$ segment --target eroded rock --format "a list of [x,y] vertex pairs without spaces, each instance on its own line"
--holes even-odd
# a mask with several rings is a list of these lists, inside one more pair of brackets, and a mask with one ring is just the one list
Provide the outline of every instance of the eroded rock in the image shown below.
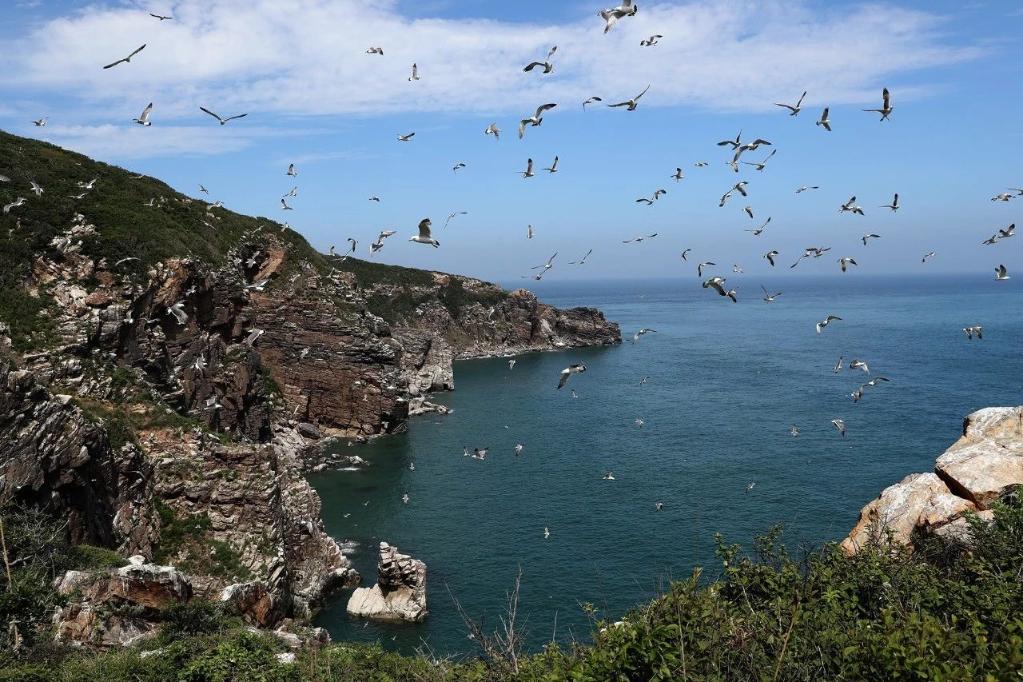
[[380,542],[378,568],[378,582],[370,588],[357,588],[353,593],[347,606],[348,613],[359,617],[387,621],[420,622],[427,616],[426,591],[426,566],[423,562],[402,554],[385,542]]

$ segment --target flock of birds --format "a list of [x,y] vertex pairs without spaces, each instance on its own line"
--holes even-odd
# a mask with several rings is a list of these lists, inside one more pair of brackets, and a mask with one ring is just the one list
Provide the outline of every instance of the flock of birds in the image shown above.
[[[717,142],[717,146],[727,150],[731,156],[725,163],[737,175],[745,165],[757,173],[765,171],[777,151],[769,140],[758,137],[745,141],[741,130],[735,137]],[[739,292],[723,275],[711,273],[718,263],[704,259],[698,262],[696,270],[704,288],[734,303],[739,301]],[[605,35],[622,20],[636,15],[640,8],[631,0],[623,0],[619,6],[600,11]],[[559,105],[548,101],[518,121],[518,139],[523,139],[530,128],[540,127],[549,113]],[[531,61],[521,69],[528,74],[551,75],[554,71],[558,46],[551,46],[543,59]],[[422,219],[408,242],[440,248],[429,217]],[[720,198],[717,206],[724,208],[732,200],[749,198],[749,181],[739,179]],[[891,92],[883,88],[880,105],[862,111],[878,114],[881,122],[890,121],[895,109]],[[808,246],[788,268],[796,268],[805,259],[820,259],[833,250],[830,246]],[[634,113],[650,88],[649,83],[634,97],[605,106]],[[556,389],[563,389],[572,377],[586,371],[585,364],[577,363],[564,368],[560,374]],[[838,213],[862,217],[867,213],[854,195],[838,207]],[[204,105],[198,109],[223,126],[246,117],[247,113],[223,116]],[[794,118],[799,116],[808,93],[804,91],[794,103],[779,102],[774,104]],[[863,399],[866,391],[890,380],[878,375],[860,386],[850,395],[854,402]],[[1015,224],[998,230],[980,244],[990,246],[1015,236]],[[554,268],[558,255],[556,251],[546,262],[533,267],[532,278],[539,281]],[[356,252],[358,241],[349,236],[347,250],[340,254],[332,244],[328,255],[342,263]],[[106,70],[129,64],[147,48],[145,43],[125,56],[103,66]],[[994,202],[1008,202],[1023,198],[1023,188],[1010,188],[990,198]],[[378,253],[397,230],[383,230],[369,246],[370,255]],[[653,206],[669,193],[658,187],[650,195],[634,199],[637,204]],[[154,105],[151,101],[133,121],[138,126],[151,127]],[[814,125],[826,132],[832,131],[830,107],[824,107]],[[962,329],[968,340],[983,339],[983,327],[972,324]],[[830,314],[815,324],[816,333],[821,334],[830,324],[843,320],[838,316]],[[296,186],[279,199],[282,211],[295,210],[288,200],[299,195]],[[855,257],[843,256],[836,259],[842,273],[859,265]],[[878,207],[896,214],[902,207],[899,194],[894,192],[891,201]],[[771,225],[771,216],[757,226],[746,230],[754,237],[762,237]],[[2,206],[4,215],[24,206],[28,199],[21,196]],[[502,130],[494,121],[483,130],[484,135],[500,141]],[[480,460],[486,459],[488,448],[464,449],[465,456]],[[773,268],[780,256],[778,249],[768,249],[761,257]],[[534,159],[528,158],[520,176],[525,179],[535,178]],[[655,47],[665,36],[656,33],[641,41],[641,48]],[[633,244],[657,238],[657,232],[624,239],[622,244]],[[412,63],[408,82],[414,84],[424,78],[417,63]],[[775,303],[784,292],[770,292],[761,285],[764,303]],[[995,269],[995,280],[1002,281],[1010,279],[1007,267],[1000,263]],[[167,311],[183,324],[187,316],[179,304]],[[850,370],[870,371],[866,361],[855,359],[848,364]],[[772,149],[762,160],[751,161],[747,155],[767,147]],[[668,177],[678,183],[685,179],[684,169],[679,165]],[[864,247],[882,235],[869,231],[860,238]],[[549,174],[558,173],[559,156],[555,155],[551,164],[542,170]],[[599,96],[591,96],[582,102],[582,109],[605,101]],[[831,422],[841,436],[846,436],[846,424],[841,418]],[[397,134],[399,143],[413,143],[416,132]],[[384,47],[372,46],[365,50],[368,55],[384,56]],[[38,198],[45,190],[33,181],[28,189]],[[590,248],[583,257],[568,264],[583,266],[594,250]],[[755,220],[755,211],[750,204],[741,209],[750,220]],[[656,330],[643,328],[633,336],[633,342]],[[285,174],[292,178],[299,176],[295,164],[290,164]],[[817,186],[802,186],[795,190],[796,195],[821,188]],[[457,211],[447,215],[444,227],[466,211]],[[46,127],[49,118],[43,117],[31,122],[37,127]],[[692,248],[681,251],[680,260],[688,263]],[[171,15],[149,14],[161,22],[174,19]],[[936,254],[931,250],[920,259],[926,264]],[[78,184],[86,193],[92,189],[93,182]],[[458,161],[451,169],[457,173],[467,165]],[[842,370],[844,358],[840,358],[833,369],[836,373]],[[529,224],[525,238],[533,239],[535,229]],[[710,162],[698,160],[693,167],[706,168]],[[789,433],[797,438],[800,430],[793,424]],[[743,273],[741,266],[732,264],[732,273]],[[603,480],[614,480],[613,472],[605,472]],[[515,455],[521,454],[524,446],[516,444]],[[657,502],[654,509],[661,511],[664,503]],[[0,174],[0,184],[11,180]],[[380,202],[380,197],[372,196],[369,201]],[[509,363],[509,370],[516,366],[513,358]],[[545,527],[544,536],[549,538],[550,530]],[[755,483],[747,485],[747,492],[752,490]],[[406,492],[402,502],[410,501]],[[209,193],[200,184],[200,192]]]

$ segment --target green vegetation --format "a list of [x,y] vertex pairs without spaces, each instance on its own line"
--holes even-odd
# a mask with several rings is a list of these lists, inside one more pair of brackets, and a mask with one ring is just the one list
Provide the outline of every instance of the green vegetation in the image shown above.
[[209,538],[207,534],[213,525],[206,514],[195,514],[181,518],[161,500],[155,500],[155,506],[161,522],[160,543],[154,550],[153,562],[160,564],[173,564],[185,572],[243,581],[251,578],[251,571],[243,564],[237,551],[227,542]]
[[[484,655],[467,661],[436,660],[427,656],[405,656],[384,651],[379,645],[340,643],[301,651],[293,663],[281,662],[275,655],[285,650],[273,636],[248,633],[214,605],[198,603],[173,608],[161,637],[144,646],[159,651],[143,658],[137,649],[95,655],[37,646],[19,654],[0,654],[0,681],[25,680],[178,680],[202,682],[244,680],[348,682],[405,680],[454,681],[759,680],[1018,680],[1023,663],[1023,504],[1013,498],[997,509],[993,525],[972,518],[968,539],[920,537],[911,550],[881,543],[846,558],[834,544],[796,559],[781,546],[777,529],[757,541],[752,556],[719,541],[722,574],[716,581],[702,581],[700,572],[673,584],[664,596],[629,613],[619,623],[594,622],[594,643],[563,649],[553,645],[535,655],[522,655],[515,644],[519,637],[476,637]],[[44,619],[30,617],[54,602],[47,588],[51,568],[68,564],[59,556],[68,550],[57,543],[29,567],[17,568],[16,588],[0,594],[0,617],[45,626]],[[201,520],[176,521],[183,536],[204,526]],[[21,572],[32,570],[37,579],[28,594]],[[19,549],[25,546],[26,532],[14,530]]]

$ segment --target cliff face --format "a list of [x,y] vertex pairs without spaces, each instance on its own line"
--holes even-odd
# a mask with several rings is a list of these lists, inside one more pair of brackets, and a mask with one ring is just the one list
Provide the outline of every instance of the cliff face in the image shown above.
[[[287,615],[306,616],[326,591],[358,578],[336,543],[323,532],[318,497],[302,477],[303,468],[319,463],[313,448],[320,435],[362,438],[405,430],[410,411],[421,411],[427,392],[454,388],[452,362],[459,358],[620,342],[619,328],[593,309],[559,310],[543,304],[527,291],[510,292],[471,278],[322,257],[296,233],[176,194],[166,186],[51,147],[0,133],[0,156],[18,165],[0,170],[17,182],[31,172],[48,190],[16,216],[0,216],[0,266],[11,253],[19,256],[0,272],[0,322],[11,321],[0,335],[0,503],[40,505],[68,518],[72,539],[107,546],[184,570],[197,597],[231,594],[254,623],[270,624]],[[79,205],[56,199],[91,177],[101,178],[94,193]]]
[[967,529],[964,513],[972,512],[983,518],[990,518],[992,505],[1006,495],[1013,493],[1023,485],[1023,407],[1009,408],[987,408],[965,417],[962,437],[938,458],[933,473],[911,474],[900,482],[885,489],[878,498],[863,508],[858,523],[842,544],[842,549],[851,554],[869,542],[883,538],[888,532],[896,543],[909,544],[914,534],[920,532],[935,532],[941,534],[961,534]]

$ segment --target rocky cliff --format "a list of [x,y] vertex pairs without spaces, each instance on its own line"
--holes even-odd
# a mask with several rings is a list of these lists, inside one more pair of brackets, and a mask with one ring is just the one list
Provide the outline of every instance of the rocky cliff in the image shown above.
[[[326,591],[358,578],[336,543],[322,529],[317,495],[303,478],[303,470],[320,462],[315,446],[320,436],[369,437],[404,430],[411,412],[423,411],[428,392],[454,388],[452,361],[461,358],[621,342],[618,327],[594,309],[556,310],[524,290],[509,292],[475,279],[325,256],[314,251],[299,234],[271,221],[242,216],[180,194],[156,180],[134,175],[49,145],[0,133],[0,173],[12,179],[0,198],[33,179],[47,191],[0,219],[0,442],[0,504],[39,505],[67,518],[72,539],[108,547],[183,571],[196,597],[234,596],[253,623],[267,626],[287,616],[306,616]],[[67,199],[92,179],[95,187],[80,199]]]
[[984,519],[990,519],[992,504],[1023,487],[1023,407],[1000,407],[981,410],[965,417],[962,437],[938,458],[933,472],[912,474],[900,482],[885,489],[878,498],[863,508],[858,522],[841,546],[850,555],[868,543],[889,537],[895,542],[908,545],[916,533],[959,534],[967,528],[964,514],[973,513]]

